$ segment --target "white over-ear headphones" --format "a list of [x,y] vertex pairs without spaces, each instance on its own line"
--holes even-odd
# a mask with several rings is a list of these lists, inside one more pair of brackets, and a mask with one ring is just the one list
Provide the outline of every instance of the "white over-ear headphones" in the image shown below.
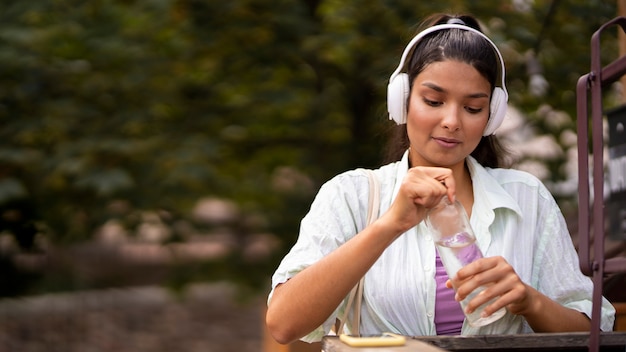
[[449,23],[437,25],[430,27],[416,35],[409,43],[402,54],[401,60],[399,65],[390,78],[388,86],[388,106],[389,118],[393,120],[398,124],[405,124],[407,116],[407,102],[410,93],[409,80],[408,74],[403,72],[406,59],[412,49],[422,38],[431,33],[442,30],[453,29],[457,29],[466,30],[477,34],[484,38],[491,44],[498,56],[500,63],[500,74],[501,80],[500,87],[496,86],[492,94],[490,105],[490,116],[483,134],[485,136],[492,135],[501,124],[506,114],[508,98],[508,95],[505,84],[505,68],[504,61],[500,52],[494,43],[485,35],[481,32],[468,26],[460,24]]

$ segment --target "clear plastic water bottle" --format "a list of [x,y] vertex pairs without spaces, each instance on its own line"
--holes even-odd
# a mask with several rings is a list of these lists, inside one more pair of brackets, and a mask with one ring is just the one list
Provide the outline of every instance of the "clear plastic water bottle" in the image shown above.
[[[476,239],[463,205],[457,201],[451,202],[445,196],[440,203],[427,211],[425,222],[427,226],[431,231],[442,261],[449,277],[454,277],[459,269],[484,256],[476,244]],[[503,308],[486,317],[480,317],[485,307],[496,300],[496,297],[469,314],[465,313],[468,323],[472,326],[477,327],[489,324],[503,317],[507,311]],[[480,285],[460,303],[464,313],[468,302],[486,288]]]

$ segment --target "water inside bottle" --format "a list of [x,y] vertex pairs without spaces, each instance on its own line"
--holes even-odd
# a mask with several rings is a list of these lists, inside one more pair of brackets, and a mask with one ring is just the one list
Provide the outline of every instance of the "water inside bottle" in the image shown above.
[[461,232],[454,235],[440,239],[436,243],[439,247],[439,251],[443,262],[447,269],[455,273],[462,267],[474,261],[483,257],[482,253],[475,242],[475,238],[466,232]]

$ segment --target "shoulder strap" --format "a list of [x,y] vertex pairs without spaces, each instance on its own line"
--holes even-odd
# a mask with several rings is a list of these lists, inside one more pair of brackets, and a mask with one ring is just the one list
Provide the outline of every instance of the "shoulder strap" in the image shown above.
[[372,224],[378,217],[379,208],[380,204],[380,185],[373,170],[366,170],[369,180],[369,191],[368,210],[367,225]]
[[[363,295],[364,277],[362,277],[355,287],[350,292],[344,313],[339,322],[337,330],[337,335],[341,335],[343,332],[343,328],[348,316],[349,312],[353,310],[352,329],[353,335],[360,336],[360,315]],[[377,219],[380,205],[380,186],[375,174],[372,170],[365,170],[369,180],[369,188],[368,211],[366,226],[371,224]]]

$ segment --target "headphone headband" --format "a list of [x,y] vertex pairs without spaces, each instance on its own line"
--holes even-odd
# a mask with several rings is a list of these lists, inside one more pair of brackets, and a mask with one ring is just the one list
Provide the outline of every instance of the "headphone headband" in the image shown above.
[[[492,94],[492,101],[491,114],[484,135],[488,135],[493,134],[502,121],[506,112],[506,106],[508,99],[508,95],[505,83],[505,66],[503,58],[497,46],[483,33],[471,27],[465,25],[453,23],[446,23],[432,26],[418,33],[409,43],[406,47],[401,57],[400,63],[389,79],[388,94],[388,104],[389,118],[394,120],[399,124],[406,123],[406,101],[410,90],[407,74],[402,72],[405,67],[406,60],[416,44],[426,36],[431,33],[443,30],[454,29],[458,29],[468,31],[476,34],[483,38],[491,45],[498,57],[500,62],[500,69],[499,71],[501,80]],[[403,99],[399,109],[397,100],[399,98]],[[392,96],[400,93],[401,97]]]

